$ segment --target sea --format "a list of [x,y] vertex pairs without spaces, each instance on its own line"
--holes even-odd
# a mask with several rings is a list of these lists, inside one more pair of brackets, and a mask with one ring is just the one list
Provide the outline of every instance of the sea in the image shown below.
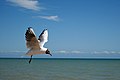
[[64,58],[58,58],[60,59],[52,58],[41,58],[33,59],[31,63],[29,65],[29,59],[25,58],[1,58],[0,61],[0,80],[120,80],[120,59],[77,59],[79,58],[75,59],[69,58],[70,59]]

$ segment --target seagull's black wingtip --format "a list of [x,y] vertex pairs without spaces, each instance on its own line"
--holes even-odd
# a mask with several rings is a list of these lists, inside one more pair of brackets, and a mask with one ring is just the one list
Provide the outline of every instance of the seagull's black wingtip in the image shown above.
[[47,30],[49,29],[44,29],[43,32]]
[[33,27],[28,27],[28,29],[29,29]]
[[45,29],[43,30],[47,30],[49,29]]

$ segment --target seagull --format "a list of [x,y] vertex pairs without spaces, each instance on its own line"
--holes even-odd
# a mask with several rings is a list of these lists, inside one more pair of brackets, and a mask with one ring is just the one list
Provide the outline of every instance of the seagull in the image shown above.
[[31,28],[33,27],[28,27],[28,29],[27,29],[25,34],[26,42],[26,47],[29,49],[27,53],[26,54],[30,56],[31,56],[30,60],[29,61],[29,65],[31,61],[32,60],[32,56],[38,54],[50,54],[48,55],[52,56],[52,53],[51,55],[49,49],[44,47],[44,45],[47,41],[48,43],[48,30],[46,29],[43,30],[38,39],[37,38],[35,34],[33,29]]

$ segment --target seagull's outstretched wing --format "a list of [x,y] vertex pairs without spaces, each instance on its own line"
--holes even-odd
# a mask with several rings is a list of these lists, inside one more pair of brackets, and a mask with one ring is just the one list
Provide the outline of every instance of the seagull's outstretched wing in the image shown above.
[[44,45],[48,40],[48,30],[46,29],[44,29],[42,33],[40,35],[38,39],[39,41],[40,39],[40,47],[43,47]]
[[28,28],[28,29],[25,34],[26,42],[26,44],[27,48],[32,49],[40,49],[39,43],[32,28]]

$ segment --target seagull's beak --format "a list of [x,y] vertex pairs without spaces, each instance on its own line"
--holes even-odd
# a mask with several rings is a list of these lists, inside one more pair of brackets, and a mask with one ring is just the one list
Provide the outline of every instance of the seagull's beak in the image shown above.
[[51,56],[52,56],[52,54],[48,54]]

